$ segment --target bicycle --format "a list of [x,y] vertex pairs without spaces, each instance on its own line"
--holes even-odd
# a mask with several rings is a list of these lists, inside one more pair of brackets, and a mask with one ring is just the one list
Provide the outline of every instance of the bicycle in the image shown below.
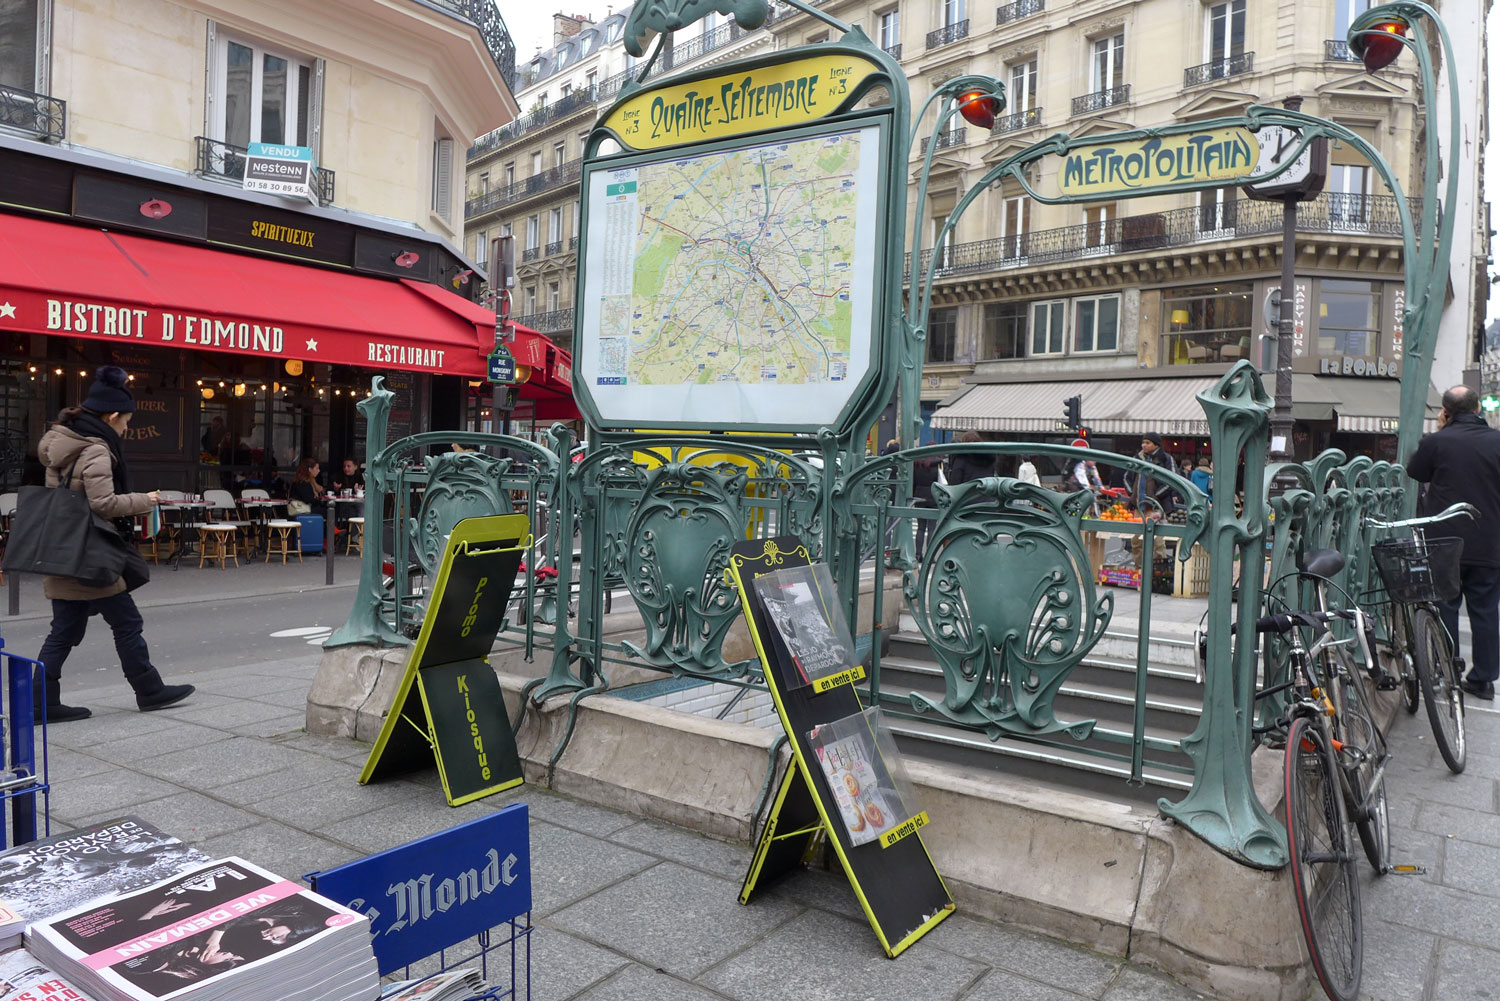
[[[1281,732],[1285,738],[1284,791],[1290,872],[1300,923],[1316,975],[1332,1001],[1352,1001],[1357,995],[1362,965],[1362,920],[1357,863],[1350,826],[1356,830],[1366,856],[1376,873],[1417,871],[1413,866],[1392,866],[1389,859],[1389,816],[1384,774],[1389,755],[1384,739],[1371,714],[1346,647],[1358,644],[1368,670],[1374,665],[1369,624],[1361,609],[1297,611],[1263,617],[1256,624],[1256,632],[1288,635],[1288,679],[1257,692],[1257,701],[1290,692],[1279,718],[1255,728],[1257,733]],[[1353,637],[1338,639],[1327,626],[1338,619],[1354,623]],[[1310,647],[1301,640],[1304,627],[1317,635]],[[1325,557],[1342,557],[1330,550],[1319,553]]]
[[1383,530],[1413,528],[1412,539],[1387,539],[1373,544],[1372,551],[1392,608],[1389,642],[1401,665],[1401,684],[1406,711],[1416,713],[1419,688],[1438,748],[1447,767],[1455,774],[1463,772],[1466,763],[1465,708],[1461,684],[1463,661],[1454,655],[1454,639],[1443,624],[1437,602],[1457,599],[1461,589],[1459,570],[1462,540],[1454,538],[1426,539],[1422,527],[1462,515],[1478,517],[1474,506],[1460,502],[1433,516],[1390,522],[1365,519],[1366,526]]

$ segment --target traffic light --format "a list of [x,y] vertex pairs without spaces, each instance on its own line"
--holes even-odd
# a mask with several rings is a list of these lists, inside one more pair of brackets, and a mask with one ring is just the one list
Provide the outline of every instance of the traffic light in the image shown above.
[[1076,429],[1082,427],[1081,404],[1081,396],[1077,395],[1068,398],[1064,401],[1066,425],[1070,428]]
[[1493,394],[1488,394],[1481,399],[1481,406],[1484,411],[1491,414],[1500,408],[1500,396]]

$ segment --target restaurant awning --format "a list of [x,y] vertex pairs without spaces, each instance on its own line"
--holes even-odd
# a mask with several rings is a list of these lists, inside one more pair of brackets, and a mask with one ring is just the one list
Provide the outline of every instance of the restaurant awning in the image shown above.
[[9,215],[0,228],[0,332],[18,332],[331,363],[483,377],[486,354],[493,341],[493,315],[440,288],[415,281],[392,281],[80,226]]
[[1195,394],[1216,384],[1218,376],[1181,378],[1145,378],[990,384],[976,385],[959,398],[935,411],[931,425],[937,429],[1046,433],[1059,431],[1064,399],[1081,395],[1084,421],[1096,434],[1141,434],[1152,432],[1170,435],[1208,436],[1210,427]]
[[[1400,413],[1400,383],[1394,380],[1351,377],[1317,377],[1317,382],[1330,384],[1330,389],[1338,395],[1340,403],[1335,407],[1339,431],[1392,434],[1397,433]],[[1441,409],[1441,396],[1429,385],[1426,403],[1426,412],[1423,423],[1423,433],[1429,433],[1437,430],[1436,416]]]

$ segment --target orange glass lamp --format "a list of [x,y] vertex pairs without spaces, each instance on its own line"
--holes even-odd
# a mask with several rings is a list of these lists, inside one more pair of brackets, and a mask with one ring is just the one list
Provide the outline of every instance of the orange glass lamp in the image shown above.
[[1373,74],[1394,62],[1399,56],[1405,44],[1404,40],[1410,25],[1402,18],[1392,15],[1370,28],[1368,32],[1360,35],[1350,43],[1350,52],[1360,58],[1367,72]]
[[979,90],[973,90],[959,96],[958,104],[960,113],[965,120],[971,124],[987,130],[993,128],[1001,106],[1000,100],[993,95]]

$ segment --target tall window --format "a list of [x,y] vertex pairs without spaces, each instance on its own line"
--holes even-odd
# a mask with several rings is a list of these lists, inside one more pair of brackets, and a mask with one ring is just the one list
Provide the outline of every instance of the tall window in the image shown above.
[[926,341],[926,361],[933,363],[950,363],[954,360],[957,336],[957,308],[950,307],[930,310]]
[[472,256],[477,266],[483,267],[487,261],[488,235],[486,231],[481,231],[475,235]]
[[532,215],[527,218],[526,229],[526,240],[525,249],[534,251],[538,248],[540,241],[540,228],[538,215]]
[[562,84],[560,97],[565,100],[572,92],[572,84],[566,82]]
[[507,222],[501,225],[501,236],[511,236],[513,232],[511,223]]
[[228,144],[243,147],[254,141],[282,145],[310,146],[313,127],[313,61],[252,43],[221,37],[216,46],[215,85],[224,97],[213,105],[217,110],[216,137]]
[[481,194],[487,193],[490,189],[490,176],[488,171],[482,171],[478,177],[478,193]]
[[1073,352],[1116,351],[1118,346],[1119,295],[1078,299],[1074,301]]
[[513,161],[504,165],[504,182],[507,187],[515,183],[515,165]]
[[39,85],[37,60],[39,45],[38,0],[0,0],[0,86],[16,88],[32,92],[42,89]]
[[1379,286],[1370,282],[1345,280],[1323,279],[1321,283],[1317,347],[1317,354],[1328,357],[1350,357],[1372,359],[1377,355],[1379,335],[1380,295]]
[[439,136],[434,139],[433,157],[432,210],[445,220],[452,221],[453,156],[454,148],[454,139]]
[[548,301],[547,306],[548,310],[554,312],[558,310],[560,305],[560,288],[558,282],[550,282],[548,286]]
[[1007,96],[1010,113],[1021,114],[1032,110],[1036,107],[1037,95],[1037,60],[1032,60],[1010,65],[1010,87]]
[[1026,333],[1027,307],[1025,303],[1007,302],[985,304],[983,318],[983,334],[982,359],[1009,358],[1020,358],[1026,355]]
[[1031,355],[1061,354],[1064,350],[1065,302],[1055,301],[1033,303],[1031,307]]
[[1114,215],[1114,206],[1108,204],[1086,206],[1084,210],[1085,228],[1085,245],[1091,248],[1104,247],[1111,243],[1110,222]]
[[1368,218],[1371,169],[1368,165],[1330,164],[1325,185],[1331,222],[1362,226]]
[[597,70],[589,70],[586,75],[586,88],[592,91],[597,83]]
[[954,240],[955,230],[949,230],[945,238],[939,244],[939,237],[946,222],[949,210],[946,209],[934,215],[931,221],[931,236],[934,248],[935,268],[941,271],[952,267],[952,251]]
[[1003,255],[1007,258],[1017,258],[1027,256],[1026,234],[1029,230],[1029,219],[1030,199],[1023,194],[1002,199],[1002,219]]
[[1094,40],[1092,48],[1091,75],[1091,91],[1096,92],[1112,90],[1123,85],[1123,78],[1125,47],[1125,37],[1123,32],[1113,36]]
[[534,315],[537,311],[536,307],[537,303],[536,288],[534,285],[530,285],[525,288],[525,297],[526,311],[525,315],[530,316]]
[[563,211],[561,207],[551,208],[549,215],[549,242],[560,242],[563,238]]
[[553,150],[553,165],[560,168],[565,163],[566,155],[566,142],[559,142],[554,145]]
[[531,154],[531,171],[533,177],[542,173],[542,166],[543,160],[541,151],[536,151]]
[[882,49],[888,50],[900,43],[899,29],[899,9],[893,8],[878,15],[879,37],[879,44]]
[[1335,24],[1333,38],[1340,40],[1347,38],[1348,31],[1353,21],[1361,14],[1370,8],[1372,0],[1334,0],[1335,12]]
[[1199,211],[1198,226],[1198,234],[1218,236],[1236,227],[1237,199],[1238,189],[1230,187],[1200,191],[1196,193]]
[[966,10],[966,0],[942,0],[943,24],[945,28],[952,27],[967,19]]
[[1212,5],[1208,10],[1205,25],[1204,62],[1217,62],[1243,55],[1245,42],[1246,0],[1230,0]]

